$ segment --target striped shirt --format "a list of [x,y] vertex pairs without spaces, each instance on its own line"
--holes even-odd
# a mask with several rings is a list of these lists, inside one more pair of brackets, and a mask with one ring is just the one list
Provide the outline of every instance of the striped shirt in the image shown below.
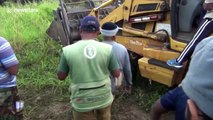
[[1,37],[0,38],[0,88],[6,88],[16,86],[16,76],[14,75],[9,74],[7,71],[8,68],[12,66],[17,65],[19,63],[17,59],[9,42],[5,39]]

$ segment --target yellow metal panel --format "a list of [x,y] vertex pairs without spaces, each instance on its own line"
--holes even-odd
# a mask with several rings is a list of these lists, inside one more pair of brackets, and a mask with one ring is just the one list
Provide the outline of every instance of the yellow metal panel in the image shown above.
[[170,38],[170,45],[171,49],[178,51],[180,51],[181,52],[184,48],[186,45],[187,44],[179,41],[173,40],[175,39]]
[[123,44],[127,49],[136,53],[140,55],[143,55],[143,48],[147,46],[163,47],[163,43],[159,41],[154,40],[146,38],[134,37],[117,36],[116,36],[116,42]]
[[154,28],[155,22],[147,22],[146,24],[145,31],[147,31],[152,32]]
[[[130,14],[132,4],[132,0],[125,0],[124,5],[123,3],[124,6],[123,7],[124,13],[123,11],[124,17],[124,19],[123,17],[124,21],[124,22],[128,22]],[[120,14],[120,13],[119,12],[119,14]]]
[[100,20],[100,25],[104,24],[103,23],[111,21],[112,22],[117,22],[121,20],[123,20],[124,14],[123,13],[124,11],[122,6],[124,5],[121,6],[116,8],[116,9],[109,13],[109,15],[107,15],[104,19]]
[[148,62],[149,58],[144,58],[146,57],[139,59],[138,61],[140,72],[141,75],[151,80],[164,84],[168,86],[172,86],[172,81],[174,73],[174,72],[175,71],[171,70],[157,66],[149,64]]
[[182,81],[186,71],[187,66],[186,65],[188,64],[184,64],[184,67],[182,68],[178,71],[171,70],[169,69],[154,65],[148,63],[149,58],[145,57],[142,58],[138,60],[139,68],[141,76],[143,76],[151,80],[164,84],[168,86],[172,86],[177,85]]
[[180,53],[169,50],[165,48],[154,47],[150,48],[151,47],[146,47],[144,48],[143,49],[143,56],[150,58],[154,58],[158,60],[166,62],[166,61],[170,59],[174,59],[178,57]]

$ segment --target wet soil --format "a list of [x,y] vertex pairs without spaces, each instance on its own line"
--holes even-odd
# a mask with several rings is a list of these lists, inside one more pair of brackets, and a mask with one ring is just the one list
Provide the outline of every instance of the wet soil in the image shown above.
[[[54,89],[44,89],[40,90],[30,89],[21,89],[20,88],[19,93],[22,99],[23,99],[25,103],[24,116],[25,120],[72,120],[72,109],[69,103],[69,97],[68,93],[61,94]],[[112,107],[112,120],[148,120],[149,116],[149,113],[145,112],[138,107],[137,103],[132,95],[121,94],[123,95],[118,95],[114,101]]]

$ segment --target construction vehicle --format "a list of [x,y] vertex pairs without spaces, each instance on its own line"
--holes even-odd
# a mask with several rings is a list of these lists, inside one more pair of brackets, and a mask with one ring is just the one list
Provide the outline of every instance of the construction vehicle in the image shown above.
[[122,1],[111,0],[100,3],[97,1],[90,0],[77,2],[65,2],[60,0],[60,7],[56,10],[54,10],[54,20],[47,31],[49,36],[58,41],[64,46],[80,40],[79,29],[80,21],[84,16],[89,15],[96,16],[99,20],[101,25],[106,22],[110,21],[117,24],[120,29],[116,37],[116,41],[124,45],[128,50],[130,54],[130,59],[137,60],[140,73],[140,75],[150,80],[158,82],[171,87],[179,84],[182,80],[187,70],[188,62],[184,63],[184,67],[179,69],[166,65],[166,60],[177,58],[178,56],[185,46],[192,38],[195,33],[200,21],[202,8],[202,0],[126,0]]

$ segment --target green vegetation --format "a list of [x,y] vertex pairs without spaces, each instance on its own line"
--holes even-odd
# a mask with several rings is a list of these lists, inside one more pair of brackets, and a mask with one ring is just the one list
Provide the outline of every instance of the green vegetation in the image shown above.
[[47,39],[45,32],[53,18],[52,14],[52,10],[58,6],[58,2],[53,2],[53,3],[45,1],[46,2],[40,3],[35,3],[24,5],[25,6],[18,4],[7,4],[4,6],[0,8],[0,17],[5,19],[0,19],[0,24],[1,28],[0,31],[1,35],[10,40],[29,41],[34,41],[40,39],[42,40]]
[[141,106],[139,107],[147,112],[149,112],[153,103],[158,99],[159,99],[161,95],[165,93],[167,90],[168,92],[168,87],[159,83],[153,81],[149,81],[149,80],[145,78],[140,76],[139,73],[138,73],[135,78],[133,82],[135,85],[135,90],[134,88],[133,96],[134,96],[136,101],[137,101],[138,106]]
[[20,62],[20,69],[18,77],[18,85],[21,87],[34,87],[39,89],[45,87],[49,86],[61,88],[67,88],[66,83],[68,82],[61,82],[56,79],[56,70],[59,59],[60,51],[61,46],[57,43],[52,40],[47,36],[46,31],[50,24],[53,18],[53,13],[52,11],[58,7],[58,1],[52,2],[44,1],[40,3],[33,3],[24,5],[8,3],[0,8],[0,18],[4,18],[0,20],[0,36],[2,36],[9,40],[15,50],[17,56]]

